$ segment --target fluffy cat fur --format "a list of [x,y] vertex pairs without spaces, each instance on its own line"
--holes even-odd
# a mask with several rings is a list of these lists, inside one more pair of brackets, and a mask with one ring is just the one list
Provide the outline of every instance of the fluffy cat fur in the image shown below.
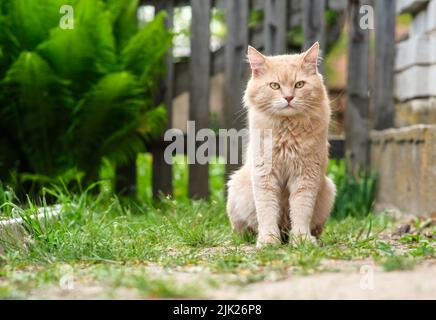
[[[257,243],[258,247],[268,244],[276,244],[289,235],[314,241],[321,232],[333,206],[336,190],[334,183],[325,174],[328,157],[328,130],[331,112],[327,92],[317,66],[319,55],[319,44],[315,43],[310,49],[301,54],[273,56],[264,56],[252,47],[248,47],[248,59],[250,63],[252,74],[247,86],[244,97],[244,104],[248,111],[248,122],[250,135],[244,165],[232,175],[228,183],[228,193],[227,212],[234,230],[238,232],[257,232]],[[256,154],[252,145],[252,135],[255,130],[261,131],[272,129],[272,156],[267,166],[267,161],[256,162],[252,159],[263,156]]]

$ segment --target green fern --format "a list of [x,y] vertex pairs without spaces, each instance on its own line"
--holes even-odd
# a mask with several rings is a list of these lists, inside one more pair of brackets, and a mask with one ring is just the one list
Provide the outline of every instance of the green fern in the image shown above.
[[124,68],[130,70],[141,79],[148,88],[152,88],[155,81],[155,76],[161,74],[164,69],[164,65],[162,57],[168,49],[171,43],[172,36],[163,28],[165,15],[164,13],[160,13],[147,27],[142,29],[134,36],[130,39],[121,53],[121,63]]
[[[138,145],[138,138],[135,132],[137,128],[136,119],[143,112],[144,102],[145,101],[143,89],[136,77],[127,72],[122,72],[108,75],[99,81],[78,104],[75,111],[74,121],[70,130],[71,139],[73,140],[74,149],[79,166],[91,170],[91,168],[97,168],[97,164],[90,161],[95,153],[99,155],[95,161],[99,161],[100,157],[109,156],[104,150],[104,147],[115,133],[123,132],[124,136],[132,139],[131,144]],[[134,156],[133,152],[128,152],[130,158]],[[113,146],[119,146],[115,142]],[[123,108],[119,107],[123,104]]]
[[58,77],[49,66],[36,52],[23,52],[9,69],[3,82],[3,90],[10,96],[3,107],[3,117],[13,127],[22,151],[25,155],[29,164],[34,171],[49,175],[55,174],[61,160],[58,156],[58,151],[64,147],[64,127],[68,125],[72,106],[72,100],[68,88],[69,82]]
[[[172,35],[164,26],[165,14],[160,14],[143,28],[139,30],[136,18],[137,0],[0,0],[0,127],[7,138],[0,137],[0,180],[7,181],[11,171],[17,169],[25,180],[45,182],[62,177],[72,176],[68,172],[83,172],[87,182],[96,177],[103,158],[109,159],[116,164],[135,158],[138,151],[144,150],[144,141],[159,134],[165,123],[165,107],[153,104],[159,83],[158,79],[164,71],[164,56],[170,47]],[[60,7],[67,4],[74,8],[74,28],[66,30],[59,28]]]
[[330,160],[328,168],[328,174],[333,180],[337,188],[337,192],[334,206],[332,212],[332,218],[342,219],[349,216],[358,217],[364,217],[372,212],[375,198],[377,179],[377,174],[374,172],[362,170],[355,176],[348,172],[347,173],[345,160],[335,161],[337,160]]

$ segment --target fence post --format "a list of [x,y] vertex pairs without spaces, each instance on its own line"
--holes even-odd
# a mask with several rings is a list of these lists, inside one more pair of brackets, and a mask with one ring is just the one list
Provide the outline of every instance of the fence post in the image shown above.
[[396,13],[395,8],[396,0],[385,0],[381,1],[375,1],[375,57],[374,80],[373,127],[376,131],[392,127],[394,120],[394,105],[393,94],[394,72],[395,46],[395,23]]
[[[211,60],[211,55],[209,47],[210,33],[210,18],[211,0],[191,0],[192,15],[191,26],[191,47],[190,70],[190,98],[189,119],[195,122],[195,126],[196,130],[208,128],[209,124],[209,99]],[[189,165],[189,196],[194,199],[203,198],[207,198],[209,194],[209,189],[208,164],[202,165],[197,163],[194,158],[189,160],[196,163]],[[196,132],[190,132],[188,127],[188,136],[194,136]]]
[[[165,195],[172,195],[173,191],[172,184],[172,166],[166,163],[164,157],[164,148],[163,137],[160,137],[159,140],[151,145],[152,161],[152,189],[153,197],[157,198],[160,194]],[[174,64],[172,59],[171,48],[166,57],[166,73],[161,86],[162,88],[158,103],[164,102],[167,113],[167,124],[166,129],[171,128],[172,124],[172,103],[173,93],[174,71]],[[167,16],[165,24],[168,29],[173,28],[174,4],[174,0],[167,0],[156,4],[156,13],[162,10],[166,10]]]
[[346,147],[347,163],[348,169],[353,173],[360,167],[366,168],[368,161],[368,128],[369,98],[368,94],[369,86],[368,70],[369,64],[369,28],[366,29],[360,25],[361,19],[360,10],[361,6],[369,3],[369,0],[349,0],[348,6],[349,26],[348,69],[348,77],[347,98],[348,102],[345,114]]
[[[244,118],[242,102],[242,97],[247,79],[247,65],[245,62],[246,51],[248,44],[248,37],[249,33],[248,26],[249,0],[233,0],[231,1],[226,1],[226,8],[227,36],[225,47],[225,60],[224,65],[225,77],[224,86],[225,108],[225,120],[227,129],[233,128],[237,130],[244,128]],[[226,178],[231,173],[237,169],[240,165],[228,163],[226,167]],[[241,163],[242,151],[242,143],[238,142],[239,163]],[[228,151],[227,153],[227,160],[229,163]]]
[[[303,50],[308,50],[317,40],[320,44],[321,51],[325,53],[325,17],[324,17],[326,6],[326,0],[302,0],[303,26],[303,33],[304,41]],[[323,65],[318,66],[321,73],[323,72]]]
[[287,33],[286,35],[288,18],[287,12],[288,1],[284,0],[265,0],[265,7],[264,28],[265,46],[264,50],[266,55],[285,54],[287,49]]

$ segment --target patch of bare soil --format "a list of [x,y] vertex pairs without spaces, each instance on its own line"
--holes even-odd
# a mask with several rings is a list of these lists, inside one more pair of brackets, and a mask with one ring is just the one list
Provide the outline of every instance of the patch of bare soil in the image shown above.
[[[369,260],[351,261],[325,260],[322,265],[330,270],[336,270],[336,272],[325,272],[306,275],[291,274],[276,279],[270,277],[262,281],[242,285],[235,282],[239,276],[231,274],[227,275],[212,274],[203,269],[196,267],[169,269],[150,265],[147,269],[148,273],[152,278],[165,279],[181,285],[195,284],[200,292],[200,297],[210,299],[436,299],[436,260],[427,260],[412,270],[386,272]],[[153,298],[141,295],[136,289],[127,287],[109,288],[104,284],[78,279],[71,288],[63,289],[57,286],[31,291],[29,298],[64,299],[130,299]]]
[[[211,297],[215,299],[436,299],[436,261],[425,261],[421,266],[409,271],[402,271],[384,272],[378,267],[364,261],[357,264],[353,263],[335,262],[336,266],[340,268],[345,267],[343,271],[335,273],[323,273],[306,276],[290,276],[289,278],[277,281],[268,281],[251,284],[240,288],[228,287],[211,292]],[[360,266],[356,271],[355,266]]]

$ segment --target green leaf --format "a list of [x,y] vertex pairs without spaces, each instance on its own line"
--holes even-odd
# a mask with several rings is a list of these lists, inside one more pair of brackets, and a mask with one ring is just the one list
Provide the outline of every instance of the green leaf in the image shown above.
[[123,1],[115,0],[108,0],[107,3],[108,10],[111,16],[111,20],[114,26],[114,34],[116,41],[118,50],[121,50],[128,42],[131,37],[135,35],[138,30],[137,12],[138,8],[138,0],[127,0]]
[[[137,151],[144,149],[144,140],[160,134],[166,118],[163,107],[156,108],[154,92],[158,90],[161,76],[164,70],[164,56],[171,44],[171,34],[165,29],[163,13],[139,31],[136,13],[139,0],[0,0],[0,129],[6,138],[0,139],[0,148],[3,152],[0,156],[0,179],[21,182],[15,178],[25,172],[42,186],[48,182],[40,177],[57,177],[71,169],[77,168],[85,173],[85,181],[90,182],[97,177],[102,158],[106,156],[116,162],[134,158]],[[59,22],[63,15],[60,11],[62,5],[71,5],[73,9],[74,29],[61,29]],[[18,173],[11,176],[13,169]]]
[[3,81],[4,89],[8,94],[8,104],[4,106],[3,114],[15,127],[20,142],[33,170],[46,174],[53,173],[59,161],[57,151],[63,143],[62,139],[65,135],[65,127],[71,112],[71,96],[67,87],[69,83],[56,76],[50,66],[35,52],[23,52],[8,71]]
[[[130,134],[136,130],[136,120],[139,116],[145,105],[145,99],[143,89],[136,77],[130,73],[126,72],[119,72],[110,74],[101,79],[94,87],[79,103],[76,107],[74,121],[70,131],[72,141],[74,141],[76,157],[80,167],[88,168],[94,171],[96,166],[100,163],[99,158],[106,155],[110,138],[117,133],[123,132],[123,136],[131,136],[137,146],[137,139]],[[124,153],[125,149],[119,152]]]
[[42,41],[48,36],[50,29],[56,26],[59,22],[61,15],[59,11],[62,5],[71,4],[72,1],[64,0],[14,0],[9,2],[7,7],[9,26],[21,50],[32,50]]
[[42,57],[49,61],[57,73],[62,77],[73,80],[73,91],[78,97],[91,86],[101,76],[117,69],[114,40],[110,23],[109,13],[104,11],[103,3],[100,1],[86,1],[82,0],[77,3],[74,12],[74,28],[65,30],[58,27],[52,30],[48,39],[38,46],[38,51]]
[[121,54],[121,58],[122,66],[138,76],[149,88],[155,80],[155,77],[162,74],[164,70],[164,62],[163,57],[170,47],[172,40],[172,34],[165,29],[165,13],[159,13],[152,22],[148,24],[133,37],[132,37],[123,50]]

